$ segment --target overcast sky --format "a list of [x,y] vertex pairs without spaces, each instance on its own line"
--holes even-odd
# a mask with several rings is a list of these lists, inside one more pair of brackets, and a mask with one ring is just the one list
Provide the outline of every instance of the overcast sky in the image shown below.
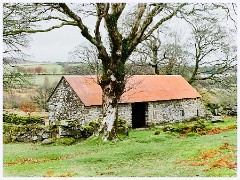
[[[40,61],[49,61],[53,62],[60,61],[68,61],[69,59],[69,52],[73,50],[77,46],[86,42],[85,38],[83,38],[78,27],[69,26],[65,26],[65,27],[60,28],[49,32],[32,34],[31,37],[32,37],[32,41],[30,42],[30,46],[27,52],[30,56],[29,60],[42,62]],[[91,20],[87,22],[87,25],[94,26],[94,22]],[[226,2],[230,2],[228,1],[223,1]]]
[[73,50],[76,46],[82,43],[86,42],[86,41],[82,36],[80,31],[79,28],[71,26],[65,26],[65,27],[48,32],[44,33],[39,33],[31,35],[32,39],[31,43],[30,44],[29,53],[31,56],[31,60],[36,61],[50,61],[54,62],[59,61],[67,61],[68,59],[68,53]]

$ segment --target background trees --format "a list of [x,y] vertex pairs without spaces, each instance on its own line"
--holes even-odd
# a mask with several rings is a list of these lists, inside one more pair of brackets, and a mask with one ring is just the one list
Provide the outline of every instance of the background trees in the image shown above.
[[[218,20],[213,18],[207,21],[203,19],[198,18],[191,20],[184,18],[190,24],[192,31],[192,37],[193,41],[190,45],[194,47],[194,50],[191,55],[192,59],[194,59],[194,68],[188,81],[191,85],[195,80],[202,80],[213,79],[217,80],[218,75],[222,75],[235,67],[237,58],[236,51],[236,44],[233,43],[231,35],[232,35],[228,28],[221,25]],[[202,67],[210,67],[205,69]]]

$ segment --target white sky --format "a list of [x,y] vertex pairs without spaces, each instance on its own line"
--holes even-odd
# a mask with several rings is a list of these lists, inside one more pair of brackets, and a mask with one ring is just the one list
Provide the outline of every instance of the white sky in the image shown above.
[[[68,53],[74,49],[77,46],[88,41],[84,38],[83,38],[78,27],[68,26],[63,27],[49,32],[43,33],[41,33],[31,34],[32,40],[28,49],[27,52],[30,56],[29,60],[36,61],[40,61],[38,62],[45,61],[55,62],[58,61],[68,61],[69,59],[69,55]],[[87,22],[88,27],[89,25],[93,27],[95,23],[90,20],[90,22]],[[223,2],[230,2],[228,1],[220,1]],[[174,1],[169,1],[172,2]]]
[[76,46],[85,41],[86,41],[82,36],[78,27],[66,26],[65,27],[51,31],[50,32],[33,34],[31,35],[32,39],[32,41],[30,44],[29,53],[32,57],[31,56],[31,60],[36,61],[50,61],[54,62],[59,61],[67,61],[68,57],[68,52],[72,51]]

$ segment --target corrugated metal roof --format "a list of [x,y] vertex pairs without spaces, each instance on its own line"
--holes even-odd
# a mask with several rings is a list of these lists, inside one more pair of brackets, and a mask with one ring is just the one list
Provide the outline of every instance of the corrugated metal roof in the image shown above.
[[[151,101],[170,100],[182,99],[191,98],[198,98],[202,96],[180,75],[135,75],[130,77],[127,81],[126,86],[126,92],[122,95],[120,103],[147,102]],[[100,105],[102,104],[102,92],[101,88],[97,83],[96,76],[83,76],[69,75],[64,77],[79,97],[85,106]]]

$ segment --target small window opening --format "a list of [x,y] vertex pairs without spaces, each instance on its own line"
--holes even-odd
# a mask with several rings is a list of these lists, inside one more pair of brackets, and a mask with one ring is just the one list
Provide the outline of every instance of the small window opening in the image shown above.
[[197,108],[197,116],[199,116],[199,110]]
[[182,116],[184,116],[184,110],[181,110]]

